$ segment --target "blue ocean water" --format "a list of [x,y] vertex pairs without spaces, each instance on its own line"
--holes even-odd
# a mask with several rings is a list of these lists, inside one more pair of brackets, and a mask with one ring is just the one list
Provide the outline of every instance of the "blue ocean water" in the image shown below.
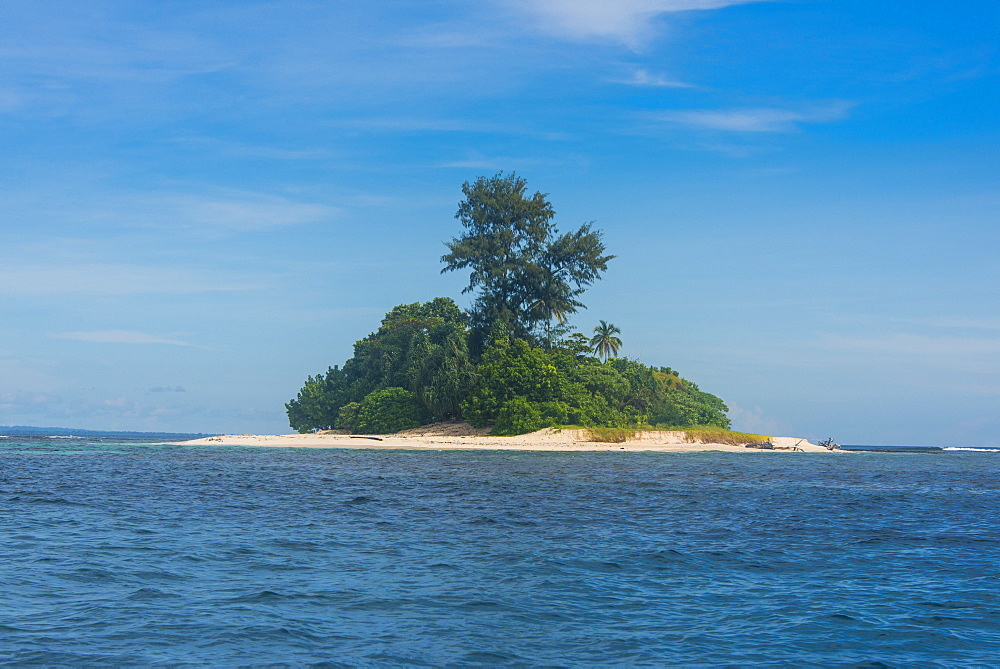
[[944,451],[915,453],[785,454],[556,453],[284,449],[140,444],[113,440],[0,438],[0,662],[7,665],[238,664],[415,665],[662,665],[677,664],[960,665],[1000,663],[1000,452]]

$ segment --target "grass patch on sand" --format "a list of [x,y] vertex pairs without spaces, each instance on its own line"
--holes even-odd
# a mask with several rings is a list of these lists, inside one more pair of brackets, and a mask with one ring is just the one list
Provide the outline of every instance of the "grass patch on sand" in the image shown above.
[[769,436],[750,433],[737,432],[714,426],[696,426],[692,427],[678,428],[675,430],[683,433],[685,440],[689,443],[710,443],[734,445],[738,446],[750,443],[758,443],[770,440]]
[[706,443],[735,445],[739,446],[751,443],[758,443],[768,441],[770,436],[751,433],[737,432],[714,426],[671,427],[667,426],[639,426],[626,428],[612,427],[594,427],[564,426],[563,429],[584,429],[588,441],[604,443],[623,443],[633,439],[645,432],[658,431],[667,431],[681,433],[686,443]]
[[641,430],[636,428],[596,427],[585,428],[589,441],[605,443],[623,443],[635,437]]

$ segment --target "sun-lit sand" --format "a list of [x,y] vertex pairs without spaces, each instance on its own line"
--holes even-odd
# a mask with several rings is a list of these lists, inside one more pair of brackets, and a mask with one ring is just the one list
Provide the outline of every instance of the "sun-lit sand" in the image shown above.
[[549,428],[528,434],[511,437],[487,436],[488,430],[473,428],[465,423],[438,423],[394,434],[364,436],[328,431],[312,434],[261,435],[224,435],[183,442],[194,445],[243,445],[269,447],[345,448],[364,449],[442,449],[553,451],[654,451],[677,452],[719,451],[757,453],[792,452],[830,452],[826,448],[792,436],[771,438],[776,450],[761,450],[725,444],[685,442],[683,433],[663,431],[640,432],[635,438],[622,443],[591,442],[586,430],[560,430]]

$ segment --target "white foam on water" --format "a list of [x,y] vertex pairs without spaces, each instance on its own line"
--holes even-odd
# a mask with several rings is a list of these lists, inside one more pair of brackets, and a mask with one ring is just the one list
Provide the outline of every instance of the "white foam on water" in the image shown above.
[[964,451],[987,452],[993,452],[1000,453],[1000,448],[986,448],[964,447],[946,447],[941,450],[948,451]]

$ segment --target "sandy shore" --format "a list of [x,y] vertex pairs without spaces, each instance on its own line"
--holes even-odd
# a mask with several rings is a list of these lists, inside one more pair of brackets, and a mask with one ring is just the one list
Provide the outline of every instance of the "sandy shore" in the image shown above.
[[342,434],[332,431],[310,434],[264,435],[224,435],[183,442],[192,445],[243,445],[269,447],[343,448],[364,449],[441,449],[548,451],[647,451],[680,452],[720,451],[748,453],[803,452],[831,452],[825,448],[802,439],[791,437],[778,437],[771,439],[777,450],[760,450],[724,444],[685,442],[683,433],[664,431],[643,432],[625,443],[610,443],[589,441],[586,430],[556,430],[549,428],[533,433],[511,437],[486,436],[486,430],[477,430],[463,423],[441,423],[394,434],[365,436]]

